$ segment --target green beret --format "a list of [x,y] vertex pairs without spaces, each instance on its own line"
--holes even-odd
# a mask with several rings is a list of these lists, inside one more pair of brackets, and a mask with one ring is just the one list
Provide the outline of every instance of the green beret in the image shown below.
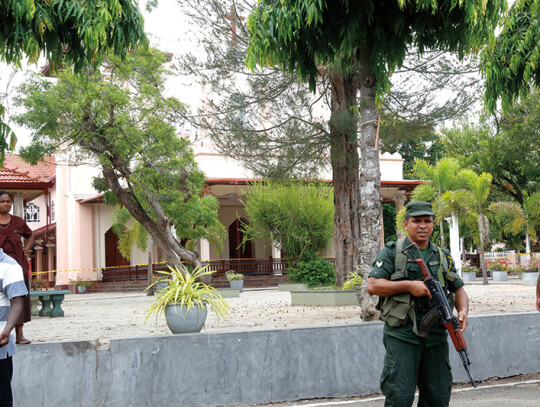
[[428,202],[418,201],[410,201],[406,206],[406,216],[410,216],[415,217],[428,215],[435,216],[432,208],[432,204]]

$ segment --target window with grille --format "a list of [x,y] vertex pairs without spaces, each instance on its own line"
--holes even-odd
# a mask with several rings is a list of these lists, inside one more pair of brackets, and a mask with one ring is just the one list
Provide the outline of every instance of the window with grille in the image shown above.
[[25,218],[26,222],[39,222],[40,220],[40,208],[36,205],[32,203],[30,203],[26,205],[25,212]]

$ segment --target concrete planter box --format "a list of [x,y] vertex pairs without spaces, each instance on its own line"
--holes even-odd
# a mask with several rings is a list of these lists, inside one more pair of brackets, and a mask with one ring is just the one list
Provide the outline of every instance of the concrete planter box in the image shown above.
[[463,281],[475,281],[476,279],[476,272],[462,272],[462,277]]
[[355,290],[307,290],[305,291],[291,291],[291,304],[301,306],[324,306],[328,307],[335,306],[358,305],[358,301],[356,295]]
[[279,283],[278,286],[278,291],[303,291],[308,290],[308,285],[303,283]]
[[522,275],[522,283],[525,285],[536,285],[539,277],[539,272],[524,272]]
[[244,280],[230,280],[229,282],[231,290],[232,289],[239,290],[239,292],[243,292],[243,288]]
[[239,297],[240,290],[239,289],[227,288],[219,288],[218,290],[217,288],[218,293],[224,298],[234,298]]
[[491,272],[493,279],[493,281],[507,281],[508,279],[508,274],[506,271],[492,270]]

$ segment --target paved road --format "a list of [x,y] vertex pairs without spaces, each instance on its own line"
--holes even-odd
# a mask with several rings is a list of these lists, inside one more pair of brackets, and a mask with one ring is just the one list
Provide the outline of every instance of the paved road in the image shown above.
[[[476,389],[469,386],[458,385],[454,387],[450,407],[538,407],[540,404],[540,374],[515,377],[509,379],[493,380],[482,384]],[[380,395],[372,395],[360,398],[317,400],[308,400],[296,402],[273,404],[264,404],[265,407],[338,407],[344,406],[349,407],[384,407],[384,397]]]

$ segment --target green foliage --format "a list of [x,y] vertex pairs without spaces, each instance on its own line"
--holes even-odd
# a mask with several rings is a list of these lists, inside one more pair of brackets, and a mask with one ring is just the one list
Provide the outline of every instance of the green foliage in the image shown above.
[[522,205],[526,195],[530,195],[537,191],[540,184],[540,167],[538,163],[540,140],[540,135],[537,130],[540,126],[540,91],[533,91],[527,98],[506,111],[504,115],[495,122],[485,115],[481,117],[478,123],[463,122],[449,129],[443,131],[445,149],[449,155],[455,156],[463,166],[472,168],[478,172],[488,172],[492,174],[494,187],[500,192],[510,197]]
[[356,286],[361,286],[362,282],[362,277],[358,274],[354,272],[350,272],[347,277],[346,281],[343,283],[342,288],[344,290],[348,290],[355,289]]
[[526,198],[524,205],[524,211],[528,221],[529,232],[533,238],[537,238],[540,234],[540,191],[539,191]]
[[414,168],[415,160],[420,159],[427,161],[429,164],[433,164],[442,157],[443,146],[439,137],[435,132],[432,124],[417,123],[410,121],[397,120],[394,118],[384,115],[381,121],[381,127],[380,134],[382,151],[391,153],[398,152],[405,161],[403,167],[404,179],[416,179],[414,173]]
[[145,251],[147,246],[148,232],[140,223],[134,220],[132,216],[126,208],[120,205],[116,205],[113,210],[112,215],[112,228],[114,232],[118,237],[118,250],[124,258],[129,259],[131,255],[131,250],[134,245],[143,251]]
[[79,277],[78,276],[76,280],[69,280],[69,285],[71,285],[79,287],[87,287],[92,285],[96,282],[94,281],[83,280]]
[[491,35],[499,19],[499,14],[506,6],[506,0],[498,0],[479,2],[472,0],[458,1],[435,1],[431,0],[372,2],[355,2],[348,0],[328,1],[298,0],[284,2],[277,0],[261,0],[249,16],[248,23],[250,42],[247,61],[248,66],[255,67],[256,63],[266,66],[278,66],[283,70],[297,73],[299,78],[310,82],[310,87],[314,90],[320,66],[332,66],[338,62],[344,73],[352,71],[362,47],[371,47],[370,71],[375,75],[379,97],[389,88],[389,76],[403,62],[407,48],[414,42],[420,53],[429,48],[441,48],[458,52],[460,56],[480,48]]
[[240,273],[236,273],[236,272],[232,270],[228,270],[225,274],[228,281],[238,280],[242,280],[244,279],[244,275]]
[[483,51],[481,61],[483,74],[486,80],[485,98],[488,109],[493,112],[497,106],[497,101],[501,99],[503,109],[508,109],[516,99],[527,95],[532,85],[540,86],[540,18],[540,0],[516,0],[510,9],[509,14],[502,20],[502,30],[498,37]]
[[[167,305],[173,304],[186,305],[186,312],[195,307],[200,307],[207,305],[213,310],[219,323],[220,318],[228,319],[229,307],[216,289],[200,281],[203,276],[210,275],[214,272],[206,270],[207,266],[191,271],[187,269],[179,270],[181,269],[169,267],[170,271],[159,271],[157,272],[169,278],[167,287],[156,293],[155,300],[147,311],[146,320],[155,313],[156,317],[161,315]],[[158,282],[156,281],[150,285],[147,289],[151,289]]]
[[287,269],[287,274],[291,282],[308,284],[310,287],[332,285],[335,281],[335,270],[333,265],[316,253],[310,251],[306,251],[300,260],[296,262],[292,266]]
[[245,194],[243,202],[251,223],[243,225],[246,240],[255,240],[261,238],[274,243],[282,250],[282,254],[292,260],[301,258],[306,251],[319,252],[327,248],[333,238],[333,212],[334,208],[332,199],[333,193],[332,188],[323,184],[290,181],[286,182],[253,183]]
[[5,157],[5,150],[13,150],[17,139],[15,134],[9,126],[4,121],[5,115],[5,109],[3,105],[0,105],[0,161],[0,165],[3,164]]
[[[189,140],[177,136],[177,131],[182,124],[181,114],[185,111],[185,106],[175,98],[164,96],[165,79],[169,73],[163,66],[166,57],[160,52],[137,48],[124,59],[110,54],[106,59],[108,71],[105,78],[99,71],[90,70],[85,78],[67,69],[61,72],[56,84],[35,76],[21,86],[20,94],[25,96],[16,99],[16,103],[25,108],[26,112],[14,117],[14,121],[33,129],[33,144],[28,148],[21,149],[21,156],[31,161],[39,160],[45,152],[62,150],[67,145],[73,161],[90,160],[99,163],[103,178],[94,180],[94,185],[102,189],[111,189],[128,212],[149,231],[157,243],[159,237],[170,233],[169,228],[174,227],[178,236],[189,239],[222,237],[226,233],[217,218],[218,202],[213,196],[204,194],[205,175],[197,166]],[[190,255],[177,244],[161,249],[185,258]],[[132,232],[143,240],[139,226],[134,224]],[[130,89],[126,89],[125,83],[130,83]]]
[[383,216],[384,234],[385,242],[393,241],[397,240],[396,227],[395,228],[396,220],[396,208],[395,204],[383,204]]
[[2,23],[2,29],[0,33],[0,60],[18,64],[24,56],[28,56],[31,63],[36,62],[42,52],[53,68],[59,64],[74,65],[77,71],[83,70],[89,63],[97,68],[104,53],[111,49],[116,55],[125,56],[128,49],[132,49],[140,42],[146,42],[142,17],[136,3],[131,0],[49,0],[42,1],[29,0],[5,0],[0,3],[0,19]]

